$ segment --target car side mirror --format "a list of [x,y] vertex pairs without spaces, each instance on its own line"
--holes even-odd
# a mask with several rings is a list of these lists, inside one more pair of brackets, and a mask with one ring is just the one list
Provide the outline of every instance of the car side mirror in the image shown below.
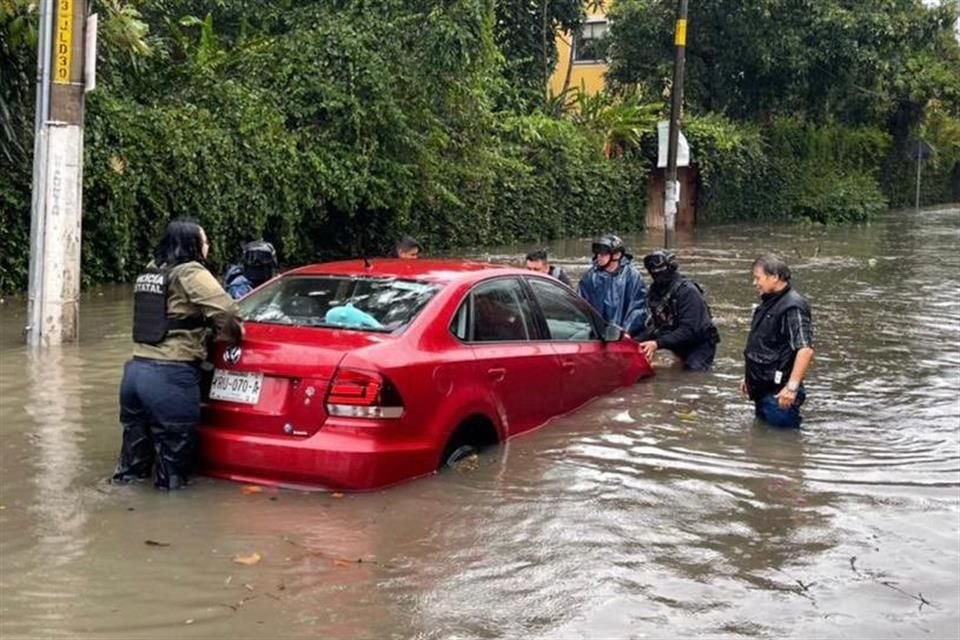
[[624,332],[620,327],[609,323],[605,328],[602,337],[602,341],[606,343],[617,342],[623,338]]

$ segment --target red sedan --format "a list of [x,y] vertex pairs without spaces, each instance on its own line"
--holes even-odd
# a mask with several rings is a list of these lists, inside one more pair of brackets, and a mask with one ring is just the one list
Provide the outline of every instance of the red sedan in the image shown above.
[[570,289],[546,275],[495,265],[454,261],[377,259],[368,264],[360,260],[314,265],[287,272],[245,297],[239,304],[246,322],[243,344],[212,353],[215,368],[200,432],[202,462],[207,474],[239,481],[285,486],[357,490],[376,489],[430,473],[470,452],[522,434],[597,397],[653,373],[634,341],[604,321]]

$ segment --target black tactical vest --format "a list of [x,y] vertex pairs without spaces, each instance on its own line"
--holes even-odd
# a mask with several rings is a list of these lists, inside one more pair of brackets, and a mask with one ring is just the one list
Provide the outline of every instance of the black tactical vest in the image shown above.
[[134,288],[134,307],[133,338],[134,342],[155,345],[163,342],[169,331],[196,329],[204,326],[204,319],[201,314],[185,317],[173,317],[167,315],[167,302],[170,279],[170,270],[158,268],[152,265],[136,278]]
[[786,313],[793,308],[804,309],[809,315],[809,305],[806,299],[789,287],[780,294],[762,302],[754,312],[750,332],[744,352],[746,380],[751,399],[757,400],[768,394],[777,392],[787,383],[794,364],[796,353],[791,346],[789,337],[783,329],[783,321]]
[[649,311],[648,323],[652,328],[653,336],[660,336],[676,329],[679,325],[678,302],[678,295],[683,287],[692,286],[703,301],[704,311],[697,323],[698,338],[705,338],[710,340],[715,344],[720,342],[719,334],[712,320],[712,313],[705,297],[703,288],[695,281],[683,276],[676,276],[667,291],[658,297],[659,289],[655,285],[651,287],[648,302]]

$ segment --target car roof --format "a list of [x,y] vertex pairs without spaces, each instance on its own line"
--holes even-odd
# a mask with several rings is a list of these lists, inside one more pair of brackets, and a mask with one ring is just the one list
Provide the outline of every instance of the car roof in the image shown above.
[[289,271],[284,274],[301,276],[316,275],[362,276],[369,277],[392,277],[419,280],[440,284],[448,284],[465,281],[478,281],[495,275],[538,275],[534,272],[509,266],[462,259],[426,259],[368,258],[367,264],[361,259],[312,264]]

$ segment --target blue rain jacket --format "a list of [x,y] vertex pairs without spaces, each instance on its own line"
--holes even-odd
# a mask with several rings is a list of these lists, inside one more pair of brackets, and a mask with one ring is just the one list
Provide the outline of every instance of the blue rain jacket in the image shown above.
[[229,265],[224,277],[224,287],[228,294],[234,299],[238,299],[250,292],[253,288],[252,283],[245,277],[243,266],[238,264]]
[[621,261],[618,270],[610,274],[594,265],[584,274],[579,283],[579,294],[598,311],[606,321],[624,328],[632,337],[644,331],[647,315],[647,288],[640,273],[630,258],[624,257]]

